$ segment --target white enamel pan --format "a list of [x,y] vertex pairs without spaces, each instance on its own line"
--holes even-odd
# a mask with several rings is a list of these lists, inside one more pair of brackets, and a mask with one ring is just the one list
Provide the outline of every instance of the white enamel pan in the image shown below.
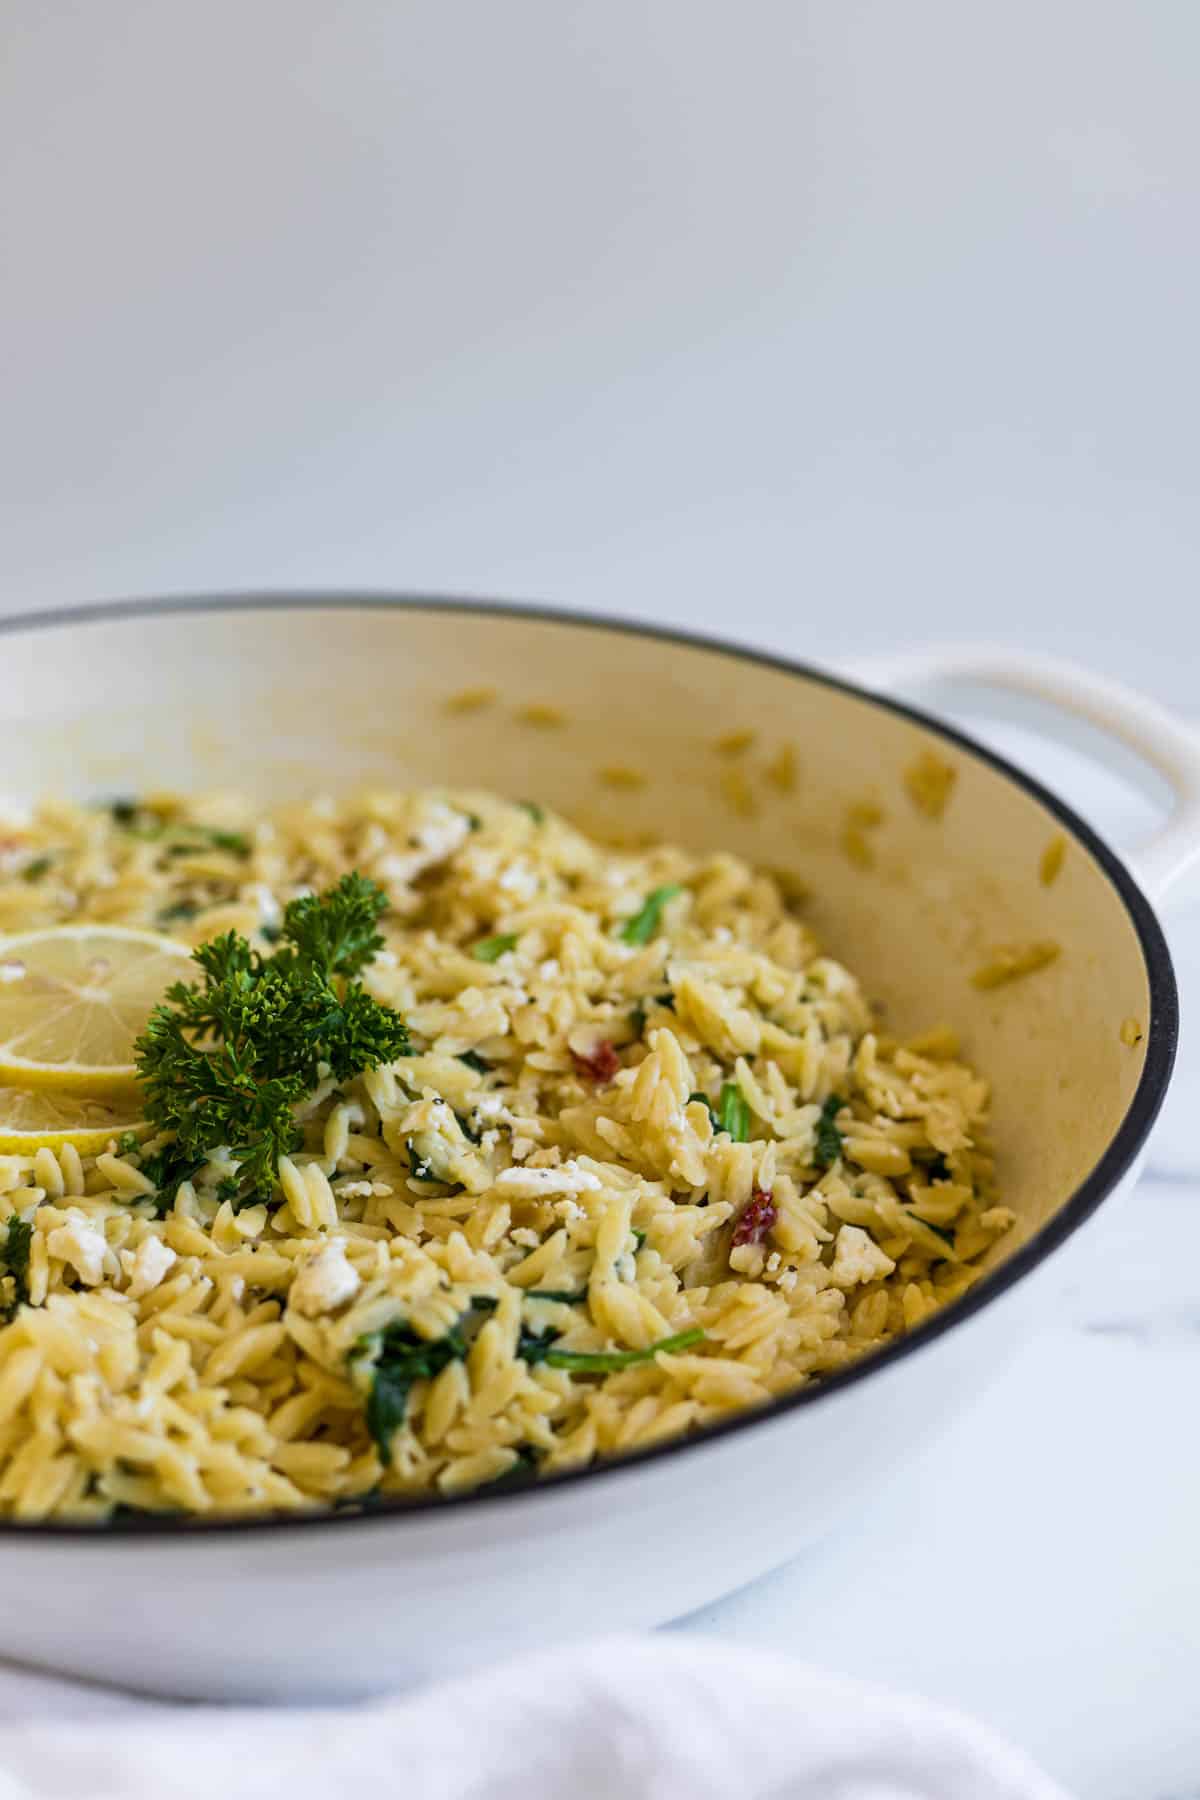
[[[833,951],[860,972],[895,1032],[954,1022],[991,1083],[1002,1198],[1020,1217],[993,1266],[967,1296],[882,1353],[814,1387],[689,1439],[515,1492],[384,1506],[371,1514],[241,1522],[164,1520],[95,1527],[0,1525],[0,1653],[159,1691],[238,1699],[358,1693],[546,1640],[668,1621],[777,1566],[834,1526],[853,1528],[857,1499],[972,1399],[1060,1292],[1063,1256],[1100,1205],[1133,1182],[1171,1074],[1177,1031],[1176,986],[1155,905],[1200,853],[1200,755],[1194,735],[1146,700],[1057,664],[971,651],[877,673],[878,693],[788,660],[672,633],[530,609],[390,596],[298,595],[174,600],[8,620],[0,628],[0,795],[23,800],[51,790],[89,797],[169,785],[230,784],[270,796],[368,783],[478,785],[538,798],[586,826],[650,832],[792,868],[812,888],[811,920]],[[945,674],[1042,697],[1120,739],[1172,785],[1175,811],[1156,839],[1125,859],[1030,776],[894,696],[894,686]],[[794,794],[767,785],[750,817],[724,804],[714,737],[752,728],[763,751],[794,742],[801,772]],[[1008,986],[980,992],[969,976],[996,946],[1047,938],[1063,947],[1056,963]],[[940,820],[911,804],[903,773],[927,749],[954,764],[956,787]],[[883,808],[869,870],[843,852],[846,809],[868,795]],[[472,685],[495,686],[499,703],[473,716],[447,712],[445,696]],[[647,771],[646,787],[616,794],[595,773],[615,759]],[[533,730],[518,709],[549,701],[566,715],[558,730]],[[1045,886],[1038,870],[1057,833],[1068,841],[1060,875]]]

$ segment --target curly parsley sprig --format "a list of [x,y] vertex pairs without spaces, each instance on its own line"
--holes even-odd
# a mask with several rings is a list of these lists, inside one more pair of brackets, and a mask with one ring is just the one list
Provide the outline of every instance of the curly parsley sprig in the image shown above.
[[326,1066],[338,1082],[409,1053],[408,1033],[402,1018],[367,995],[358,977],[384,944],[376,926],[388,902],[379,886],[355,872],[321,895],[300,897],[285,909],[276,952],[265,957],[234,931],[193,951],[202,978],[199,984],[175,983],[153,1013],[135,1047],[148,1118],[174,1135],[175,1161],[200,1165],[217,1147],[226,1147],[238,1164],[237,1203],[269,1194],[280,1162],[300,1141],[292,1108],[317,1087]]

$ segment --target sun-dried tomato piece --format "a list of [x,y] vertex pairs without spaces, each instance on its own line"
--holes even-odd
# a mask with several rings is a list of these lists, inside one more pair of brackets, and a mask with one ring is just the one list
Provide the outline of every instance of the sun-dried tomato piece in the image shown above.
[[756,1188],[737,1221],[733,1232],[732,1247],[761,1243],[776,1222],[778,1210],[770,1191]]
[[605,1084],[611,1082],[621,1067],[619,1056],[613,1044],[607,1040],[601,1040],[590,1053],[582,1054],[572,1050],[571,1055],[576,1071],[580,1076],[595,1082]]

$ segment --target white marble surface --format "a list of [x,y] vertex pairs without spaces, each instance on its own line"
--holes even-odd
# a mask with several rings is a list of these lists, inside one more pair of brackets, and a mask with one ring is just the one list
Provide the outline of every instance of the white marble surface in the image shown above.
[[905,1686],[969,1710],[1006,1732],[1073,1792],[1092,1800],[1195,1800],[1200,1794],[1200,1559],[1196,1552],[1200,1441],[1195,1425],[1200,1368],[1200,1304],[1195,1273],[1200,1184],[1144,1181],[1123,1218],[1098,1230],[1098,1265],[1067,1301],[1061,1322],[1037,1336],[943,1441],[872,1497],[840,1535],[806,1558],[686,1623],[740,1642],[775,1645],[851,1673]]

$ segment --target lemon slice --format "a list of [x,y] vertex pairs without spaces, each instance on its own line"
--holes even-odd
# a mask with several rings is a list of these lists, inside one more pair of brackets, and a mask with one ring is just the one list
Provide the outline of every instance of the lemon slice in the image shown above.
[[37,1090],[0,1087],[0,1153],[31,1154],[42,1146],[58,1151],[69,1143],[82,1155],[98,1154],[110,1140],[130,1131],[143,1138],[153,1129],[140,1116],[136,1100],[125,1106],[117,1099],[105,1100],[44,1089]]
[[135,1081],[134,1042],[169,985],[184,976],[189,949],[175,940],[144,931],[102,924],[81,924],[40,930],[0,940],[0,1081],[24,1088],[50,1088],[102,1096],[128,1091]]

